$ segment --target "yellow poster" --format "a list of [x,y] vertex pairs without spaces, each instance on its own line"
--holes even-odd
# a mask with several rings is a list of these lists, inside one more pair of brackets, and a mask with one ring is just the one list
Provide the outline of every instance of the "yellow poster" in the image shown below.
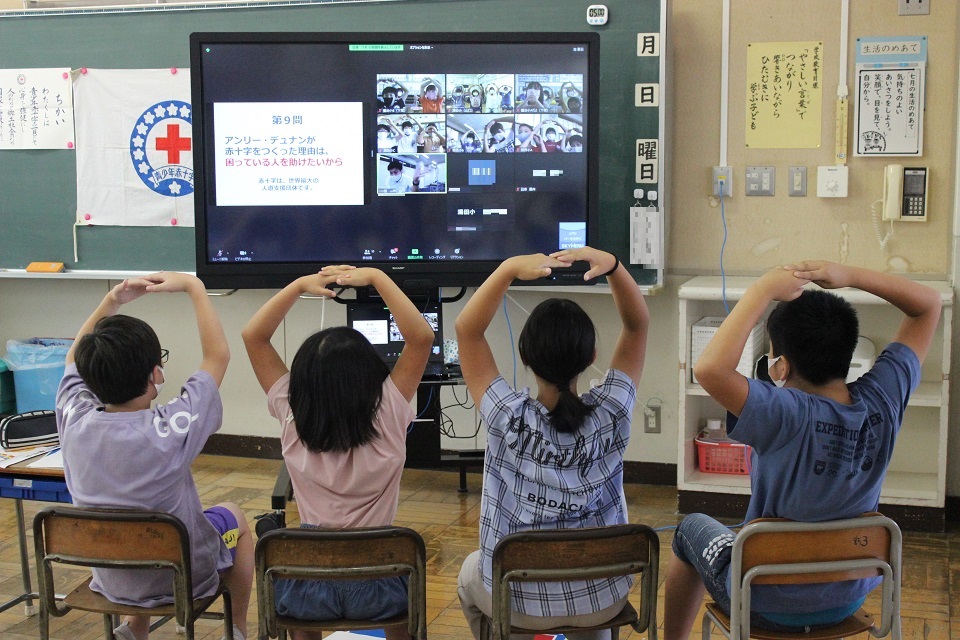
[[823,62],[823,42],[768,42],[747,44],[746,93],[746,148],[819,148],[821,141]]

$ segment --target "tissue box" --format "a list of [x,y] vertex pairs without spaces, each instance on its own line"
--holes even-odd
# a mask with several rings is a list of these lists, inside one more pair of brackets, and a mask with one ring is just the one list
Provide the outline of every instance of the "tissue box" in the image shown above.
[[875,360],[876,354],[876,348],[873,342],[860,335],[852,358],[846,381],[848,384],[856,380],[871,368]]
[[[691,328],[690,378],[692,383],[697,383],[693,370],[693,366],[723,321],[722,317],[704,317],[697,321]],[[736,370],[746,377],[753,377],[754,364],[764,351],[764,328],[762,323],[758,323],[751,332]]]

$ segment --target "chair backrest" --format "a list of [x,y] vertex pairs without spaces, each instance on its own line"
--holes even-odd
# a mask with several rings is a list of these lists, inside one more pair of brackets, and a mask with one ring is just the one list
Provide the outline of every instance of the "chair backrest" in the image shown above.
[[156,511],[83,508],[68,506],[43,508],[34,518],[34,541],[42,596],[51,612],[56,608],[53,587],[52,565],[56,563],[99,568],[173,569],[174,597],[180,625],[184,614],[192,617],[192,576],[188,533],[182,522],[171,514]]
[[257,592],[259,605],[261,637],[277,635],[274,584],[276,578],[325,579],[345,579],[378,578],[409,575],[408,602],[409,634],[418,638],[426,638],[426,619],[425,606],[426,594],[425,545],[419,533],[407,528],[388,526],[384,527],[349,529],[287,528],[270,531],[258,540],[255,551]]
[[499,629],[499,638],[510,638],[510,582],[560,582],[599,579],[641,573],[641,606],[636,631],[644,632],[655,618],[657,578],[659,559],[659,537],[650,527],[640,524],[628,524],[594,528],[539,530],[515,533],[502,538],[494,548],[492,573],[493,581],[493,622]]
[[868,513],[856,518],[812,523],[777,519],[760,519],[752,521],[741,530],[734,541],[731,559],[731,630],[734,637],[748,637],[750,589],[755,584],[812,584],[883,576],[881,624],[874,634],[879,637],[889,634],[895,613],[899,611],[902,538],[900,530],[894,521],[878,513]]

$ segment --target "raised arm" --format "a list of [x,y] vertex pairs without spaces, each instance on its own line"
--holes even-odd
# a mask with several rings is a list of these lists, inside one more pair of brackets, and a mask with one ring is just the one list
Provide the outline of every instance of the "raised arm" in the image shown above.
[[403,137],[402,133],[389,118],[383,118],[382,120],[390,129],[393,135],[393,141],[398,142]]
[[229,346],[222,325],[203,284],[196,276],[177,272],[162,272],[146,277],[153,282],[146,287],[147,292],[185,292],[190,296],[195,312],[201,347],[202,358],[199,368],[211,374],[219,387],[223,379],[230,359]]
[[98,321],[105,317],[109,317],[117,314],[123,305],[140,297],[147,292],[146,287],[154,282],[146,278],[133,278],[124,280],[112,288],[80,328],[66,355],[66,364],[74,363],[76,345],[82,337],[92,332]]
[[491,128],[496,120],[492,120],[485,126],[484,133],[482,143],[484,151],[489,153],[495,151],[495,144],[490,141],[492,136],[491,132]]
[[469,391],[477,403],[482,398],[490,384],[499,374],[491,349],[485,337],[485,333],[511,283],[516,279],[531,280],[548,276],[554,268],[565,268],[569,264],[543,254],[533,254],[508,258],[490,275],[471,297],[456,320],[456,329],[461,367]]
[[404,341],[404,346],[390,376],[402,395],[410,402],[415,396],[431,352],[434,339],[434,331],[416,306],[388,276],[377,268],[357,268],[339,276],[336,281],[339,285],[356,287],[373,286],[391,312]]
[[389,78],[396,86],[398,88],[402,91],[404,95],[403,100],[404,104],[406,104],[406,96],[411,93],[408,87],[402,83],[393,78]]
[[807,261],[784,267],[794,270],[794,275],[801,278],[807,278],[826,289],[845,287],[854,287],[877,296],[897,307],[905,316],[893,340],[904,344],[914,351],[921,363],[925,360],[939,321],[942,303],[939,293],[927,286],[900,276],[857,267],[847,266],[825,261]]
[[802,293],[802,287],[810,281],[795,276],[793,271],[778,267],[765,274],[745,292],[743,297],[724,320],[693,367],[697,380],[704,389],[728,411],[739,416],[749,394],[749,383],[746,377],[736,370],[750,332],[760,319],[770,303],[776,300],[785,301],[794,299]]
[[541,153],[546,153],[547,151],[543,138],[540,134],[531,134],[531,138],[534,138],[536,145]]
[[420,181],[423,176],[426,172],[426,169],[422,161],[418,161],[418,164],[411,181],[411,190],[414,192],[420,192]]
[[[280,324],[302,294],[308,294],[333,297],[335,293],[327,288],[329,284],[335,281],[336,275],[322,273],[300,277],[284,288],[263,305],[248,322],[241,333],[248,356],[257,379],[264,391],[268,392],[280,378],[289,371],[280,355],[273,346],[271,340]],[[343,270],[350,269],[344,265]]]
[[613,254],[589,247],[557,252],[551,255],[569,264],[579,260],[589,262],[590,268],[584,275],[585,280],[605,276],[609,284],[614,303],[621,320],[622,328],[612,355],[610,367],[623,372],[631,378],[635,385],[639,384],[645,360],[646,345],[649,326],[649,312],[639,287],[627,270]]

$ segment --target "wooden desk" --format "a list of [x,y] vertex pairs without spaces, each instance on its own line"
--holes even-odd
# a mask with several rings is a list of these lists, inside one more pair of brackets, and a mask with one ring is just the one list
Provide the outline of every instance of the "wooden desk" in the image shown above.
[[63,469],[32,468],[27,465],[39,458],[35,457],[0,470],[0,497],[11,498],[15,501],[22,577],[24,593],[0,605],[0,613],[24,601],[24,614],[29,617],[38,611],[33,601],[38,598],[38,593],[32,590],[26,532],[22,504],[24,499],[52,502],[73,502],[66,487]]

